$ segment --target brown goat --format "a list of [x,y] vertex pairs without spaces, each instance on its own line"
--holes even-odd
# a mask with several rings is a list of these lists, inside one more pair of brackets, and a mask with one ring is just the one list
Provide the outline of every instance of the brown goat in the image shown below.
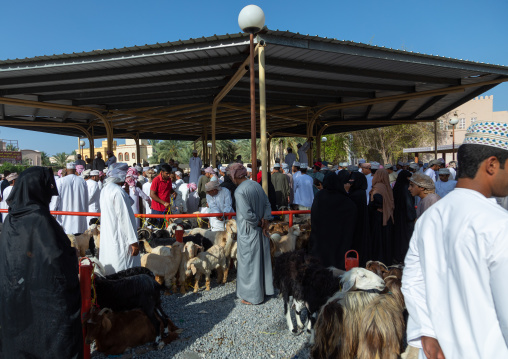
[[366,265],[366,269],[371,271],[375,273],[383,279],[385,275],[388,271],[388,267],[387,269],[386,265],[379,261],[368,261]]
[[359,343],[360,331],[360,324],[364,310],[380,294],[363,291],[353,291],[341,293],[336,297],[332,297],[327,304],[323,306],[320,312],[315,325],[315,342],[311,350],[311,357],[315,359],[321,358],[325,359],[332,358],[352,359],[356,358]]
[[[85,343],[89,344],[94,340],[96,341],[97,351],[105,353],[107,355],[115,355],[122,354],[127,348],[142,345],[156,340],[156,331],[154,326],[146,315],[142,310],[134,310],[114,313],[110,311],[106,313],[104,308],[100,313],[92,312],[87,314],[85,318],[86,324],[86,334]],[[178,338],[177,328],[168,318],[170,333],[163,339],[164,345]]]
[[360,326],[360,339],[358,347],[358,359],[369,359],[373,358],[394,359],[399,358],[402,350],[403,338],[405,331],[405,323],[402,310],[396,297],[392,294],[382,294],[373,300],[365,310],[362,316]]
[[403,273],[401,268],[395,266],[392,266],[388,267],[388,272],[384,273],[384,278],[388,277],[389,276],[394,276],[400,280],[402,279],[402,273]]
[[402,283],[400,279],[395,276],[391,275],[393,276],[388,276],[384,278],[384,279],[388,292],[392,294],[397,301],[399,306],[400,306],[401,312],[405,307],[405,303],[403,294],[401,290]]
[[269,229],[269,234],[278,233],[282,236],[283,235],[287,235],[289,230],[289,225],[288,223],[280,222],[274,222],[270,224]]

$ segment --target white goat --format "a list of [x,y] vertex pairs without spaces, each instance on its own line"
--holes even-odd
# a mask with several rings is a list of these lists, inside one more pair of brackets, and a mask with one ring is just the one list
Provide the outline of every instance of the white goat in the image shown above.
[[182,257],[178,273],[178,277],[180,286],[180,293],[185,295],[186,291],[186,276],[187,278],[186,272],[187,264],[190,259],[195,258],[199,251],[203,248],[191,241],[184,244],[182,251]]
[[280,236],[279,234],[275,233],[271,235],[271,239],[272,239],[276,247],[275,254],[276,257],[282,254],[287,252],[294,251],[296,247],[296,242],[297,238],[301,233],[300,229],[298,225],[293,225],[289,230],[287,235]]
[[151,253],[146,254],[141,257],[141,266],[148,268],[157,276],[164,277],[164,281],[167,288],[172,288],[173,292],[176,292],[176,288],[175,277],[180,267],[180,263],[182,258],[183,244],[177,241],[172,247],[171,254],[170,256],[164,256]]
[[67,234],[68,237],[71,243],[71,247],[76,248],[79,252],[79,257],[86,257],[86,251],[89,247],[90,238],[93,237],[96,248],[98,251],[100,244],[100,228],[96,224],[92,224],[86,231],[79,235]]
[[210,290],[210,276],[213,269],[217,270],[217,280],[220,285],[221,280],[224,284],[227,278],[228,269],[224,252],[224,249],[218,245],[213,245],[208,251],[199,253],[197,257],[190,259],[187,263],[187,276],[195,275],[195,280],[194,293],[198,292],[199,288],[199,281],[202,274],[204,274],[206,279],[206,291]]

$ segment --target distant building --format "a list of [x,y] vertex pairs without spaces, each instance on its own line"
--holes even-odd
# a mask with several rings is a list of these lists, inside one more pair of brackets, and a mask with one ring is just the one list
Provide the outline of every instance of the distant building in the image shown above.
[[0,164],[6,163],[19,164],[27,164],[31,166],[42,166],[41,152],[39,151],[27,149],[19,150],[18,140],[8,140],[2,139],[0,142]]
[[[473,99],[460,106],[446,114],[438,118],[438,158],[444,158],[447,163],[452,160],[452,148],[454,147],[455,153],[464,140],[466,132],[469,126],[475,122],[482,121],[499,121],[508,122],[508,111],[493,111],[493,95],[489,96],[480,96]],[[404,148],[403,152],[412,158],[412,154],[418,154],[419,158],[426,161],[430,158],[434,158],[434,146],[423,146],[418,148]],[[455,128],[455,136],[454,145],[452,136],[453,126],[449,124],[449,119],[453,117],[456,112],[459,121]]]
[[28,165],[33,166],[40,166],[42,165],[41,152],[35,150],[25,149],[21,151],[23,163],[24,162],[26,161]]
[[[131,164],[135,162],[138,163],[148,162],[148,158],[152,156],[153,152],[153,146],[148,144],[148,140],[139,139],[140,145],[140,159],[137,158],[136,151],[136,145],[134,139],[126,139],[126,144],[117,145],[117,141],[113,141],[113,152],[117,158],[117,162],[125,162]],[[100,151],[105,161],[107,158],[106,154],[107,148],[107,141],[104,140],[101,147],[95,147],[94,150],[95,155]],[[84,148],[82,154],[82,158],[85,160],[90,157],[90,152],[89,148]],[[81,149],[77,149],[76,152],[77,154],[81,153]]]

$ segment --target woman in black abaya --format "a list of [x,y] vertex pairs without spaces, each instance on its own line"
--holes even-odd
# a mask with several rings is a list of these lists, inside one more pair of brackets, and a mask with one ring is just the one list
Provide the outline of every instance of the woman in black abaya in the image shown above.
[[52,195],[58,194],[52,169],[40,167],[32,167],[21,173],[7,201],[10,207],[0,237],[0,320],[2,343],[2,352],[5,358],[60,358],[64,359],[81,358],[83,353],[81,320],[80,315],[81,300],[78,273],[78,263],[75,249],[70,246],[70,242],[62,228],[50,214],[49,205]]
[[357,218],[354,237],[352,247],[354,249],[359,253],[359,261],[361,267],[365,267],[367,261],[371,260],[371,251],[372,245],[370,242],[370,235],[369,216],[368,212],[366,192],[368,184],[365,175],[357,171],[351,173],[349,182],[351,186],[349,190],[349,196],[355,204],[357,208]]
[[333,171],[326,174],[323,180],[323,189],[316,194],[311,208],[311,231],[309,245],[309,250],[311,254],[319,258],[325,267],[332,266],[341,269],[345,269],[345,253],[351,249],[354,233],[356,221],[356,206],[348,196],[344,188],[343,183],[340,183],[338,177]]
[[408,190],[409,184],[409,177],[411,177],[411,173],[403,169],[398,176],[393,191],[395,206],[394,212],[393,257],[393,261],[397,263],[402,263],[408,250],[410,239],[413,233],[415,223],[416,215],[415,203],[414,198]]

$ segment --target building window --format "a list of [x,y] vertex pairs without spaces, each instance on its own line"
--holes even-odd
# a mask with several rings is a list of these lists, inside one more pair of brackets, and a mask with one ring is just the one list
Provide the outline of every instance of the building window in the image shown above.
[[119,161],[123,161],[123,154],[121,153],[118,154],[118,159]]
[[125,154],[125,161],[129,161],[129,154],[127,151]]
[[466,122],[465,118],[460,118],[459,121],[458,125],[458,129],[465,129],[466,127]]
[[134,151],[132,154],[132,158],[134,161],[136,157]]
[[439,120],[438,123],[439,130],[443,131],[443,130],[447,129],[445,127],[444,121],[443,120]]
[[477,117],[472,117],[471,120],[471,124],[472,124],[477,121]]

